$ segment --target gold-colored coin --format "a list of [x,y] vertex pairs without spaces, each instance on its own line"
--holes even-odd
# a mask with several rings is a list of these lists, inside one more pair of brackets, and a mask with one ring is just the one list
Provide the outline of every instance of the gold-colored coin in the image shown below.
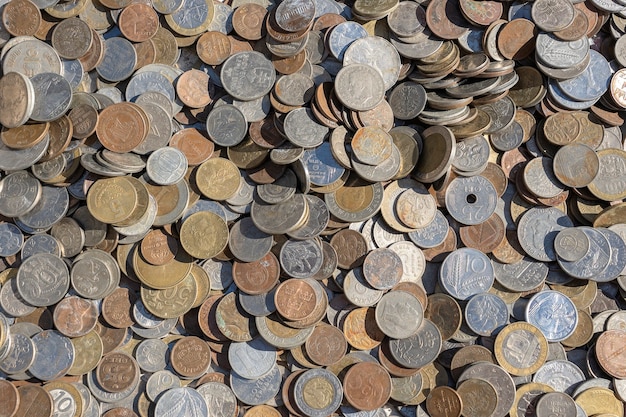
[[133,356],[133,352],[134,353],[136,348],[142,340],[133,337],[126,343],[117,349],[116,350],[116,351],[128,354],[129,356]]
[[[198,35],[207,30],[212,21],[214,17],[215,12],[213,2],[212,0],[205,0],[208,11],[207,15],[204,21],[200,25],[193,27],[185,27],[178,23],[176,19],[176,13],[172,14],[167,14],[164,16],[167,23],[169,27],[177,33],[184,36],[191,36]],[[181,23],[183,20],[187,21],[190,19],[185,19],[185,16],[180,16]],[[194,6],[194,8],[198,8],[198,6]]]
[[238,191],[241,181],[241,176],[238,168],[234,163],[227,159],[223,158],[212,158],[200,165],[196,173],[196,183],[199,189],[205,197],[218,201],[223,201],[233,196]]
[[477,136],[483,133],[491,126],[492,122],[491,116],[487,113],[479,109],[478,108],[478,113],[476,118],[469,123],[453,126],[449,127],[452,132],[457,140],[460,139],[472,137]]
[[586,390],[576,396],[575,401],[585,412],[587,416],[592,416],[600,414],[612,414],[620,416],[623,416],[624,410],[624,405],[615,395],[613,391],[605,388],[594,387]]
[[6,146],[15,149],[27,149],[33,147],[44,139],[51,125],[47,122],[44,123],[28,124],[9,129],[5,128],[0,132],[0,138]]
[[142,286],[140,292],[142,300],[147,310],[156,316],[164,319],[175,318],[181,316],[189,311],[192,307],[197,295],[197,289],[196,282],[192,275],[188,274],[183,280],[176,285],[170,288],[160,290]]
[[87,4],[87,0],[75,0],[67,2],[61,2],[49,7],[43,9],[51,16],[58,19],[65,19],[77,16],[85,9]]
[[173,287],[185,279],[192,269],[193,261],[192,257],[183,250],[179,250],[175,258],[163,265],[154,266],[149,263],[142,257],[139,250],[135,250],[133,254],[133,268],[138,278],[143,284],[155,289],[165,289]]
[[80,393],[74,386],[69,383],[56,380],[45,384],[43,387],[44,390],[51,394],[52,398],[56,400],[58,398],[64,396],[52,392],[58,390],[64,391],[71,396],[74,401],[75,405],[75,409],[73,417],[78,417],[82,416],[83,408],[83,402],[82,397]]
[[576,327],[573,333],[566,339],[561,342],[564,346],[573,348],[578,347],[585,345],[590,341],[593,336],[594,330],[593,320],[590,314],[583,310],[578,309],[578,322]]
[[191,270],[191,274],[196,282],[197,291],[197,295],[192,307],[193,308],[199,307],[206,299],[211,291],[210,278],[207,272],[201,267],[194,263]]
[[514,402],[509,413],[511,417],[524,417],[527,415],[518,413],[518,410],[525,411],[528,405],[542,395],[546,393],[554,392],[554,389],[549,385],[541,383],[528,383],[519,387],[516,392]]
[[203,211],[192,214],[185,220],[180,229],[180,240],[183,247],[188,253],[196,258],[203,259],[213,258],[224,250],[228,242],[229,232],[226,222],[218,215],[212,212],[207,211]]
[[[548,353],[548,345],[547,340],[541,331],[533,325],[526,322],[518,322],[507,325],[497,336],[494,345],[494,354],[499,365],[510,374],[518,376],[526,376],[534,373],[545,363]],[[532,357],[528,358],[524,356],[520,357],[514,351],[507,347],[518,338],[527,339],[530,337],[535,340],[529,343],[537,343],[539,347],[539,351],[536,357]]]
[[3,285],[10,280],[16,277],[17,275],[18,269],[16,268],[7,268],[7,269],[1,272],[0,273],[0,285]]
[[77,376],[86,374],[96,368],[103,354],[103,343],[98,333],[94,329],[88,333],[86,335],[70,339],[75,351],[74,361],[71,368],[68,370],[67,374]]
[[125,176],[126,179],[136,191],[137,197],[137,203],[131,214],[126,220],[116,223],[117,226],[130,226],[135,224],[144,216],[150,205],[150,194],[145,184],[132,176]]
[[244,417],[280,417],[281,415],[279,411],[272,407],[265,405],[258,405],[250,408],[244,415]]
[[117,224],[128,219],[137,207],[138,201],[138,196],[135,188],[126,177],[117,177],[113,178],[101,179],[93,184],[89,189],[87,196],[87,207],[92,216],[103,223],[113,224]]
[[248,137],[238,145],[227,148],[227,153],[229,160],[233,162],[239,169],[250,169],[258,167],[266,160],[269,155],[270,150],[263,148],[255,143]]

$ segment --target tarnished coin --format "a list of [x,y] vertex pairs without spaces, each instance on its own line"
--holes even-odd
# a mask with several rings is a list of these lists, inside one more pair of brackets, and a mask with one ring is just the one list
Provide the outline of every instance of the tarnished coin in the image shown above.
[[576,261],[580,259],[588,252],[590,245],[590,239],[582,230],[575,228],[568,228],[562,230],[556,235],[554,243],[556,254],[560,257],[568,261]]

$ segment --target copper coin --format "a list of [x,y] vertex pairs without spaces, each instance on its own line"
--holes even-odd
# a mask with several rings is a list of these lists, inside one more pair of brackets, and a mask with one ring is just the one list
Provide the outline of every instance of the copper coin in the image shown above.
[[98,334],[103,343],[103,354],[106,354],[116,349],[121,346],[125,339],[128,331],[126,327],[121,329],[111,327],[99,321],[95,326],[95,330]]
[[257,167],[250,169],[247,171],[249,178],[257,184],[272,184],[279,178],[283,175],[286,169],[286,166],[281,164],[277,164],[272,161],[265,161],[264,163]]
[[42,20],[41,12],[35,4],[28,0],[12,0],[6,4],[2,12],[2,23],[7,32],[14,36],[34,36],[38,30]]
[[626,378],[626,354],[624,348],[626,345],[626,331],[622,330],[609,330],[602,333],[597,339],[595,352],[598,362],[607,373],[615,378],[623,379]]
[[0,417],[10,417],[14,415],[17,411],[20,404],[20,396],[17,389],[14,385],[4,379],[0,381]]
[[137,63],[135,69],[141,68],[147,65],[155,63],[157,54],[156,44],[150,39],[143,42],[132,44],[135,50],[137,55]]
[[323,366],[330,365],[340,360],[346,353],[348,345],[344,334],[336,327],[324,323],[320,323],[315,328],[311,335],[305,343],[306,352],[310,359],[317,364]]
[[71,296],[63,299],[56,305],[53,316],[55,327],[63,334],[69,337],[79,337],[88,333],[95,328],[98,318],[98,309],[95,302],[75,296]]
[[462,410],[462,402],[460,397],[454,389],[444,386],[437,386],[431,390],[426,400],[426,408],[432,417],[460,417]]
[[211,340],[224,342],[230,340],[225,336],[223,335],[218,326],[216,320],[216,311],[218,306],[218,302],[222,297],[218,295],[214,295],[206,299],[200,307],[198,311],[198,320],[202,333]]
[[492,252],[493,257],[500,262],[509,264],[519,262],[524,258],[525,253],[519,242],[516,230],[507,230],[504,238],[501,242]]
[[496,190],[498,197],[502,197],[506,191],[508,183],[508,180],[504,171],[500,166],[493,163],[489,162],[483,171],[480,175],[488,179],[494,186]]
[[202,71],[196,69],[192,69],[185,72],[177,78],[176,87],[177,95],[184,104],[192,108],[200,108],[209,105],[213,100],[209,93],[211,84],[209,79],[209,75]]
[[235,9],[235,11],[232,16],[232,22],[233,28],[238,35],[247,40],[258,40],[262,38],[264,34],[264,23],[268,9],[260,5],[253,3],[246,3]]
[[234,261],[233,264],[232,274],[234,282],[240,290],[248,294],[255,295],[269,292],[276,284],[280,276],[280,265],[278,260],[272,252],[268,252],[264,257],[257,261],[251,262],[244,262]]
[[563,29],[554,33],[555,36],[560,39],[566,41],[574,41],[580,39],[587,34],[589,27],[589,20],[586,13],[575,6],[575,16],[573,21],[570,25]]
[[292,56],[288,57],[282,57],[272,56],[272,63],[277,71],[282,74],[292,74],[299,71],[304,67],[306,60],[306,50],[302,50],[301,52]]
[[118,18],[118,26],[124,37],[133,42],[142,42],[154,37],[159,28],[159,17],[155,10],[147,4],[139,3],[129,5],[123,9]]
[[502,4],[503,3],[492,1],[460,0],[459,5],[464,16],[471,22],[479,26],[488,26],[501,17],[503,9]]
[[436,35],[443,39],[459,39],[467,30],[467,24],[460,10],[459,0],[443,0],[441,1],[434,1],[429,3],[426,12],[426,18],[429,29]]
[[101,417],[138,417],[136,413],[130,409],[129,408],[121,407],[117,407],[109,410]]
[[196,49],[198,56],[203,62],[209,65],[218,65],[224,62],[231,54],[231,44],[228,37],[220,32],[214,31],[210,31],[205,33],[197,40]]
[[361,362],[352,366],[345,375],[343,380],[344,394],[346,399],[350,405],[358,410],[367,411],[374,410],[384,405],[389,399],[391,394],[392,384],[390,375],[381,365],[371,362]]
[[537,30],[533,22],[529,20],[519,18],[511,21],[503,25],[498,35],[498,52],[507,59],[521,60],[527,57],[534,51],[535,43],[535,38]]
[[52,416],[54,405],[51,395],[41,387],[37,385],[30,384],[19,387],[17,390],[19,394],[19,406],[16,413],[11,416],[14,417],[31,417],[38,416],[45,417]]
[[379,345],[385,336],[376,324],[375,317],[375,308],[362,307],[351,311],[347,316],[343,324],[343,331],[349,344],[355,348],[361,350],[367,350],[372,349]]
[[102,61],[104,57],[104,42],[101,36],[92,28],[92,41],[89,50],[85,54],[78,58],[83,66],[84,71],[87,72],[92,70],[96,68]]
[[132,317],[132,308],[136,299],[136,295],[127,288],[118,287],[115,291],[103,299],[101,307],[102,311],[102,316],[107,323],[112,326],[118,328],[125,328],[129,327],[135,323]]
[[258,122],[251,123],[249,127],[249,134],[252,141],[262,148],[273,149],[281,145],[286,140],[277,129],[271,118],[266,118]]
[[483,361],[495,364],[495,359],[492,352],[488,349],[479,345],[474,345],[470,346],[466,346],[457,351],[452,358],[450,368],[453,379],[458,380],[464,370],[470,365],[474,363]]
[[15,149],[26,149],[31,148],[41,142],[46,136],[49,130],[50,124],[46,122],[44,123],[40,123],[28,124],[8,129],[3,129],[0,134],[0,138],[6,146]]
[[307,281],[298,279],[289,279],[280,284],[277,288],[275,295],[275,303],[278,313],[284,318],[288,320],[302,320],[308,317],[313,313],[318,302],[315,290]]
[[172,348],[170,356],[173,369],[184,378],[195,379],[206,373],[211,363],[211,351],[207,343],[198,337],[192,336],[187,336],[177,341]]
[[87,23],[80,19],[76,18],[70,18],[60,22],[55,26],[51,36],[51,43],[61,58],[70,59],[76,59],[86,54],[90,47],[93,40],[93,32]]
[[335,234],[330,241],[331,246],[336,250],[338,257],[338,267],[345,269],[351,269],[360,266],[368,252],[368,246],[367,242],[362,234],[356,231],[348,229],[344,229]]
[[484,253],[489,253],[499,246],[505,236],[505,226],[503,221],[499,215],[494,213],[485,221],[477,225],[465,226],[460,227],[459,232],[460,239],[466,247],[477,249]]
[[178,251],[178,241],[172,236],[166,233],[161,229],[155,229],[148,233],[143,239],[140,246],[141,254],[146,261],[153,265],[164,265],[174,259]]
[[139,377],[139,367],[135,359],[131,356],[122,352],[116,351],[108,354],[103,357],[96,369],[96,379],[103,389],[109,392],[114,393],[121,392],[136,384]]
[[102,145],[106,148],[114,152],[121,153],[130,152],[142,142],[146,136],[148,128],[146,124],[146,120],[141,113],[139,107],[131,103],[123,102],[110,105],[103,110],[100,114],[96,129],[96,134]]
[[197,166],[209,159],[213,154],[215,146],[213,142],[203,135],[197,130],[193,128],[186,128],[175,133],[170,140],[169,146],[173,147],[181,151],[186,157],[189,166]]
[[424,317],[432,321],[439,330],[440,330],[443,340],[450,339],[460,328],[462,321],[462,311],[456,300],[448,295],[439,293],[429,295],[428,300],[428,305],[424,313]]

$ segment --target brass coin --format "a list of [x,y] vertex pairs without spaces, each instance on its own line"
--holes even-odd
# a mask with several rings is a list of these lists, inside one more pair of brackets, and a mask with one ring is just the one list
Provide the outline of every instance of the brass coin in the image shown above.
[[212,258],[222,252],[228,243],[229,231],[225,221],[218,215],[211,212],[205,211],[192,214],[183,223],[180,230],[180,239],[182,247],[191,255],[200,259],[207,259]]
[[237,167],[234,163],[227,159],[221,158],[212,158],[200,165],[196,173],[196,184],[203,195],[210,199],[220,201],[229,199],[236,193],[239,188],[241,180],[241,176]]

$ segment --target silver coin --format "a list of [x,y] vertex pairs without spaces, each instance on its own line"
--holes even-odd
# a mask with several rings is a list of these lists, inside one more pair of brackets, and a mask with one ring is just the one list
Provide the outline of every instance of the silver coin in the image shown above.
[[0,293],[0,305],[4,311],[6,313],[14,317],[22,317],[32,313],[36,308],[25,301],[19,293],[17,289],[17,283],[15,279],[12,279],[1,286]]
[[[144,155],[166,146],[171,138],[174,129],[171,118],[166,110],[157,104],[151,103],[141,103],[139,105],[148,117],[149,121],[149,130],[145,139],[133,149],[134,153]],[[132,161],[133,165],[131,168],[127,163],[123,167],[119,167],[121,158],[125,163],[132,159],[132,156],[118,157],[111,157],[111,151],[103,150],[103,158],[111,163],[111,159],[116,158],[116,168],[124,172],[130,171],[132,173],[141,171],[145,165],[141,159],[136,158]],[[141,93],[140,97],[144,96],[152,92]],[[132,154],[121,154],[124,155],[134,155]]]
[[479,135],[474,137],[465,139],[457,143],[455,156],[452,162],[452,166],[455,172],[462,173],[475,172],[485,165],[488,161],[489,153],[490,155],[489,143],[484,136]]
[[384,81],[381,75],[377,70],[370,66],[362,64],[351,64],[342,68],[337,75],[335,79],[335,93],[340,102],[351,110],[362,111],[370,110],[377,106],[383,100],[385,90],[384,85]]
[[144,328],[140,326],[136,325],[131,326],[132,332],[138,336],[147,339],[156,339],[161,338],[165,336],[174,329],[177,323],[177,318],[169,319],[162,320],[160,324],[153,328]]
[[107,231],[107,225],[99,221],[93,217],[86,206],[82,206],[77,209],[71,217],[78,222],[84,232],[85,239],[84,246],[91,247],[95,246],[103,242],[106,237]]
[[352,21],[346,21],[348,22],[343,22],[335,26],[327,36],[328,38],[327,42],[329,51],[337,60],[342,61],[346,51],[351,44],[358,39],[367,37],[369,36],[366,30],[359,23]]
[[0,256],[7,257],[12,256],[20,252],[24,243],[24,237],[20,229],[12,223],[0,223]]
[[[72,365],[74,360],[75,351],[70,339],[64,336],[57,331],[53,330],[45,330],[40,333],[32,337],[32,341],[36,347],[37,354],[33,363],[29,368],[30,373],[37,378],[44,381],[48,381],[53,380],[65,375]],[[50,358],[56,358],[51,362]]]
[[404,37],[414,36],[424,31],[427,27],[425,10],[418,2],[402,2],[398,7],[387,16],[387,19],[389,27],[397,36]]
[[494,280],[494,270],[490,260],[485,254],[475,249],[469,248],[461,248],[452,252],[446,257],[441,265],[439,280],[442,286],[448,294],[460,300],[466,300],[472,296],[482,292],[486,292],[491,286]]
[[[387,40],[378,36],[367,36],[369,37],[360,38],[351,43],[344,52],[343,65],[346,66],[353,64],[363,64],[371,66],[376,69],[382,74],[385,92],[394,86],[398,79],[400,73],[401,63],[400,57],[395,47]],[[332,39],[332,32],[330,36]]]
[[384,291],[375,289],[370,286],[363,275],[361,268],[356,268],[349,271],[346,275],[343,284],[344,293],[351,303],[360,307],[367,307],[372,306],[378,303],[384,294]]
[[173,415],[172,413],[182,416],[199,417],[208,415],[208,406],[203,397],[195,390],[187,387],[181,388],[173,388],[166,391],[158,398],[154,412],[155,417],[164,417]]
[[47,229],[62,219],[65,215],[69,207],[69,196],[67,190],[64,188],[45,186],[42,189],[42,194],[40,199],[32,210],[18,217],[21,224],[36,229]]
[[146,384],[146,394],[149,399],[154,402],[157,401],[160,395],[169,390],[181,387],[181,381],[177,376],[168,370],[159,370],[150,375]]
[[390,353],[398,364],[408,368],[420,368],[429,364],[438,356],[441,350],[442,344],[441,334],[437,327],[428,319],[424,319],[421,325],[415,334],[407,338],[399,339],[389,339],[389,345]]
[[[272,328],[276,325],[283,326],[275,316],[271,315],[268,317],[255,317],[255,324],[260,336],[270,344],[280,349],[291,349],[303,345],[314,330],[314,326],[304,329],[300,329],[296,332],[292,333],[288,336],[281,336],[272,332]],[[272,327],[267,323],[272,321]]]
[[[566,95],[558,85],[555,79],[550,79],[548,82],[548,91],[549,97],[553,99],[558,105],[570,110],[583,110],[588,108],[595,104],[599,99],[595,99],[588,101],[577,101],[573,100]],[[531,141],[526,142],[527,148]]]
[[217,382],[208,382],[197,387],[196,390],[204,399],[208,405],[209,411],[208,417],[232,417],[236,415],[238,407],[236,398],[233,392],[227,385]]
[[398,51],[401,56],[411,59],[421,59],[431,55],[439,50],[443,46],[443,41],[438,37],[432,34],[427,27],[424,31],[410,37],[400,39],[394,36],[390,36],[390,41]]
[[146,309],[141,299],[139,299],[133,304],[132,314],[137,324],[145,328],[154,328],[158,326],[164,320],[155,316]]
[[[416,397],[423,387],[423,379],[421,373],[417,372],[415,375],[408,377],[392,377],[392,387],[391,398],[396,401],[403,403],[408,403]],[[347,416],[342,408],[342,412]]]
[[358,160],[354,154],[351,154],[351,164],[354,171],[362,178],[370,182],[382,182],[390,180],[397,174],[400,169],[401,159],[400,152],[396,145],[392,143],[391,146],[391,156],[380,164],[376,165],[371,165],[365,164]]
[[578,76],[565,80],[558,80],[556,81],[562,91],[573,100],[580,101],[588,101],[597,99],[601,96],[608,90],[612,75],[612,71],[608,62],[600,53],[594,50],[589,50],[590,60],[585,70]]
[[556,32],[564,29],[574,21],[575,14],[575,10],[571,2],[564,0],[540,0],[532,4],[531,15],[533,20],[538,27],[544,31],[549,32]]
[[69,217],[64,217],[53,225],[50,231],[50,235],[58,240],[61,244],[61,250],[63,257],[72,258],[79,254],[83,249],[85,241],[85,233],[76,220]]
[[568,227],[573,227],[572,221],[563,212],[558,209],[551,207],[542,208],[538,207],[533,207],[526,212],[521,218],[518,223],[517,233],[520,244],[526,253],[533,258],[540,261],[547,262],[556,260],[556,254],[554,250],[554,240],[559,231]]
[[328,127],[324,126],[319,123],[310,109],[302,107],[290,111],[285,118],[284,125],[285,134],[290,142],[294,145],[305,148],[313,148],[322,145],[329,131]]
[[7,217],[16,217],[25,214],[33,208],[41,196],[42,188],[40,182],[25,171],[19,171],[9,174],[0,181],[0,214]]
[[232,272],[232,262],[218,261],[209,259],[199,264],[209,275],[211,285],[211,289],[221,290],[221,291],[226,289],[233,283]]
[[32,147],[18,150],[7,147],[4,142],[0,141],[0,169],[7,171],[15,171],[27,169],[41,159],[45,154],[48,148],[50,141],[50,137],[47,133],[42,141]]
[[488,134],[494,133],[506,128],[514,121],[516,110],[515,104],[509,96],[508,96],[489,104],[482,105],[476,108],[486,112],[491,117],[492,123],[485,133]]
[[297,228],[306,214],[307,202],[303,194],[295,194],[293,197],[282,203],[271,205],[263,203],[259,201],[253,201],[251,209],[251,217],[257,227],[258,228],[268,234],[280,234],[287,233]]
[[84,70],[81,62],[77,59],[62,59],[63,71],[61,75],[69,82],[72,91],[76,89],[81,83],[83,78]]
[[224,89],[233,97],[240,100],[252,100],[263,96],[269,93],[273,87],[276,76],[274,67],[268,59],[259,52],[240,52],[231,56],[222,64],[221,75],[221,79]]
[[581,62],[589,52],[589,45],[587,41],[583,39],[572,41],[562,41],[552,34],[548,33],[541,33],[537,35],[536,44],[536,49],[537,57],[547,66],[555,68],[567,68],[575,65]]
[[233,8],[228,5],[220,3],[216,3],[218,4],[214,4],[214,17],[207,29],[209,31],[218,31],[227,34],[231,33],[233,31],[232,18],[233,12]]
[[279,78],[276,82],[275,89],[278,99],[284,104],[290,106],[302,106],[310,101],[314,93],[314,84],[312,79],[301,73],[296,72],[296,73],[285,75]]
[[609,229],[605,229],[599,228],[598,231],[603,234],[608,241],[611,249],[611,256],[607,267],[600,273],[591,278],[593,280],[597,282],[608,282],[618,277],[626,268],[626,242],[615,232]]
[[322,250],[318,242],[312,239],[305,240],[289,240],[282,245],[279,256],[281,266],[285,273],[290,276],[296,278],[307,278],[316,274],[322,266],[323,255]]
[[470,366],[461,374],[457,381],[457,385],[466,380],[475,378],[484,380],[490,383],[496,390],[498,400],[496,408],[492,414],[493,417],[503,417],[507,415],[514,404],[516,392],[514,382],[510,375],[499,366],[485,362],[481,362]]
[[[121,276],[120,267],[112,256],[108,253],[98,249],[90,249],[77,256],[74,260],[76,263],[84,259],[95,258],[105,263],[109,274],[112,278],[109,278],[109,285],[104,293],[103,297],[113,292],[120,282]],[[104,283],[97,285],[97,287],[104,286]]]
[[137,62],[137,53],[131,42],[121,37],[112,37],[105,40],[104,45],[104,55],[102,61],[96,68],[97,73],[104,79],[111,82],[116,82],[121,81],[129,77],[133,72]]
[[318,186],[325,186],[333,183],[341,178],[345,171],[344,167],[342,167],[334,157],[331,150],[331,146],[329,142],[323,142],[322,144],[312,149],[306,149],[301,159],[308,168],[311,184]]
[[269,372],[260,378],[256,379],[246,379],[233,372],[230,375],[230,385],[236,397],[243,403],[249,405],[258,405],[263,404],[271,400],[280,391],[281,377],[278,366],[274,366]]
[[558,342],[563,340],[570,336],[575,330],[578,323],[578,313],[576,307],[569,297],[559,292],[550,290],[539,292],[532,297],[526,307],[526,320],[541,330],[541,331],[549,342]]
[[248,126],[244,115],[238,108],[232,105],[223,105],[213,109],[209,114],[206,123],[206,129],[209,136],[216,144],[223,146],[234,146],[240,143],[246,135],[248,130]]
[[492,183],[484,177],[480,176],[474,176],[470,177],[458,177],[451,181],[446,190],[445,197],[446,207],[453,218],[461,223],[469,225],[475,225],[485,222],[495,211],[497,203],[498,197],[496,190]]
[[134,354],[138,364],[143,371],[148,372],[157,372],[166,369],[169,353],[169,349],[166,343],[159,339],[147,339],[138,344]]
[[257,261],[265,256],[269,251],[273,244],[273,237],[257,228],[250,217],[245,217],[232,226],[229,236],[229,247],[235,257],[243,262],[252,262]]
[[264,317],[269,315],[276,311],[276,308],[274,300],[274,296],[276,289],[275,288],[266,293],[254,295],[250,295],[240,291],[238,299],[240,304],[244,311],[253,316],[258,317]]
[[416,229],[408,233],[408,236],[414,244],[422,248],[430,248],[438,246],[445,241],[449,230],[449,224],[447,219],[441,211],[437,210],[433,221],[425,227]]
[[229,363],[234,371],[240,376],[247,379],[257,379],[262,377],[271,371],[275,367],[277,356],[275,348],[267,343],[264,339],[258,337],[248,342],[236,342],[231,344],[228,353]]
[[12,333],[10,336],[11,340],[11,348],[9,351],[8,355],[0,364],[0,370],[8,374],[16,374],[24,372],[28,370],[30,366],[34,363],[37,352],[35,345],[31,338],[21,334],[16,334]]
[[18,292],[26,302],[34,306],[50,306],[55,304],[63,298],[68,291],[70,282],[69,270],[65,262],[59,257],[49,254],[37,254],[32,256],[22,263],[18,270],[16,279]]
[[309,210],[309,216],[304,225],[288,233],[289,236],[295,239],[310,239],[319,236],[326,228],[330,219],[330,215],[327,207],[323,200],[318,197],[311,195],[305,195],[305,196]]
[[[306,371],[295,380],[294,391],[295,404],[302,413],[309,417],[324,417],[332,414],[340,407],[343,397],[343,390],[340,380],[332,373],[325,369],[312,369]],[[312,401],[305,392],[312,388],[308,385],[313,381],[312,386],[317,387],[321,384],[331,392],[325,391],[325,394],[331,396],[321,404],[317,401]]]
[[187,159],[181,151],[175,148],[169,147],[162,147],[149,155],[146,165],[146,171],[152,181],[159,185],[171,185],[180,181],[185,175],[187,168]]
[[465,308],[465,320],[469,328],[478,335],[485,336],[491,336],[499,332],[509,321],[509,311],[507,305],[499,296],[488,293],[479,293],[470,298]]
[[[514,121],[509,126],[491,134],[490,139],[492,144],[495,149],[504,152],[518,148],[522,143],[524,136],[524,132],[522,126],[518,122]],[[458,151],[458,145],[457,147],[457,153]]]
[[421,285],[421,279],[424,273],[426,266],[426,261],[422,250],[419,248],[412,242],[403,241],[394,243],[388,246],[388,248],[397,254],[400,258],[402,262],[403,272],[400,282],[413,282]]
[[286,201],[289,198],[295,194],[297,184],[297,180],[295,175],[291,169],[286,169],[284,174],[271,184],[259,184],[256,188],[259,198],[269,204],[275,204]]
[[511,291],[520,292],[529,291],[536,288],[543,283],[547,276],[549,271],[548,266],[544,263],[536,261],[528,257],[524,257],[521,261],[509,264],[505,264],[495,261],[491,261],[494,269],[495,278],[501,285]]
[[407,81],[397,85],[390,93],[388,100],[393,113],[394,117],[403,120],[409,120],[415,118],[424,110],[426,103],[426,92],[420,84],[412,81]]
[[60,57],[54,48],[44,42],[34,39],[28,39],[12,47],[6,52],[2,58],[2,67],[4,75],[10,72],[17,72],[31,78],[40,73],[49,72],[57,74],[61,74],[62,70],[62,65]]
[[589,249],[582,258],[577,261],[570,262],[561,259],[557,259],[562,270],[572,277],[586,279],[590,279],[601,273],[606,269],[610,262],[612,255],[611,247],[608,240],[604,234],[593,228],[587,227],[581,227],[581,230],[588,236],[590,243]]
[[590,246],[590,238],[581,229],[575,228],[567,228],[560,231],[555,238],[554,243],[556,254],[563,259],[571,262],[579,260],[586,254]]
[[584,374],[579,367],[569,361],[558,360],[547,362],[537,371],[533,377],[533,382],[543,383],[550,386],[556,391],[570,394],[574,391],[575,386],[582,382],[586,379]]
[[77,406],[76,400],[69,392],[64,389],[56,388],[49,391],[49,393],[53,400],[53,410],[54,416],[63,417],[71,417],[75,415],[77,411]]
[[[418,330],[422,322],[424,316],[423,307],[417,298],[413,295],[404,291],[390,291],[384,295],[376,305],[375,314],[376,323],[382,332],[389,337],[397,339],[403,339],[413,336]],[[407,320],[408,316],[412,319]]]

